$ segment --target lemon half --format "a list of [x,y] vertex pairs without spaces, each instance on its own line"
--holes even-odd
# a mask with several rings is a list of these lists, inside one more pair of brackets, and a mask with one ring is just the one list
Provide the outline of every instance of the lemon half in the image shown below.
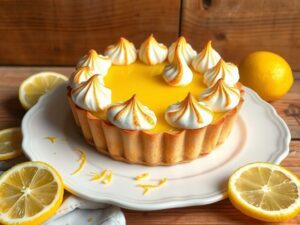
[[64,188],[62,180],[60,176],[53,167],[43,162],[27,162],[16,165],[2,174],[0,178],[0,224],[10,224],[8,225],[16,224],[20,225],[39,224],[47,219],[54,214],[61,204],[63,199]]
[[263,221],[272,222],[278,222],[285,221],[292,218],[298,214],[300,210],[300,182],[298,177],[286,169],[277,165],[269,163],[251,163],[239,169],[229,178],[228,191],[229,198],[235,207],[245,214],[249,216]]
[[0,160],[7,160],[15,158],[20,155],[22,154],[21,141],[22,143],[22,136],[21,129],[16,127],[17,128],[11,128],[5,129],[0,131]]
[[42,72],[33,75],[28,78],[24,81],[22,83],[19,89],[19,99],[22,105],[25,109],[28,109],[32,107],[37,102],[40,97],[41,96],[58,85],[68,80],[69,79],[65,76],[61,74],[53,72]]

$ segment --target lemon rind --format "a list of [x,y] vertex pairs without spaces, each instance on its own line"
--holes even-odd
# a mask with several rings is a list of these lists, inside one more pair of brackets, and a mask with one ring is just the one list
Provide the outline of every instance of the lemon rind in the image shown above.
[[38,213],[31,217],[25,217],[21,219],[11,219],[0,213],[0,223],[7,224],[29,225],[32,224],[39,224],[46,220],[55,213],[60,206],[63,200],[64,188],[63,181],[59,173],[52,166],[45,162],[37,161],[29,161],[31,162],[26,162],[18,164],[13,167],[7,171],[3,173],[0,177],[0,184],[4,181],[11,175],[20,169],[28,166],[32,166],[45,169],[51,172],[53,176],[54,179],[58,185],[57,195],[55,197],[51,203]]
[[34,74],[29,77],[22,82],[19,88],[19,94],[18,92],[19,98],[19,100],[22,106],[25,110],[27,110],[33,106],[29,104],[25,98],[26,94],[24,91],[26,85],[28,85],[28,83],[32,83],[33,80],[37,77],[47,76],[50,74],[58,77],[66,81],[69,80],[67,79],[69,78],[64,75],[59,73],[48,71],[44,71],[46,72],[42,72]]
[[[255,162],[257,163],[251,163],[236,170],[230,178],[228,184],[228,194],[229,198],[233,205],[243,213],[253,218],[268,222],[279,222],[288,220],[292,218],[297,215],[300,211],[300,182],[299,178],[290,171],[289,170],[278,165],[273,163]],[[234,184],[241,174],[247,170],[251,168],[258,167],[265,167],[277,170],[284,173],[287,176],[296,184],[298,191],[298,197],[293,204],[290,205],[289,208],[280,210],[272,211],[265,210],[254,206],[250,204],[241,197]]]

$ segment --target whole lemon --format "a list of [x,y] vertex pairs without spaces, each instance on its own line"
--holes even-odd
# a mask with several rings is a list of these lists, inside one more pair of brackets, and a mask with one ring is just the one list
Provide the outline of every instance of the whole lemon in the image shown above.
[[244,85],[249,87],[256,91],[264,100],[268,101],[272,101],[277,99],[286,94],[292,86],[294,78],[293,77],[292,71],[288,63],[280,56],[274,53],[265,51],[258,51],[250,54],[243,59],[239,66],[240,80]]

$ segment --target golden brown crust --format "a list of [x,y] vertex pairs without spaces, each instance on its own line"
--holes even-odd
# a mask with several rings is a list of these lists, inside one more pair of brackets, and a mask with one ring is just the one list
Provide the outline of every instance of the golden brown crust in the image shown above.
[[[196,159],[202,155],[208,154],[218,145],[223,143],[229,135],[234,124],[239,111],[243,103],[243,98],[241,98],[239,105],[234,109],[226,113],[222,118],[203,128],[190,130],[172,131],[157,133],[153,133],[145,131],[132,131],[119,128],[108,122],[96,117],[87,111],[76,106],[70,97],[70,89],[68,92],[68,98],[76,123],[80,127],[86,141],[94,146],[99,152],[107,155],[116,160],[136,164],[142,164],[150,166],[165,165],[173,165],[178,163],[187,162]],[[242,95],[243,97],[243,90],[241,90]]]

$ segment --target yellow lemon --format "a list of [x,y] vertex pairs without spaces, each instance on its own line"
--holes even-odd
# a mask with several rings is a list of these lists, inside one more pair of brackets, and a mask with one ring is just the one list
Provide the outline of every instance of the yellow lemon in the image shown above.
[[22,142],[22,136],[21,129],[19,128],[9,128],[0,131],[0,160],[7,160],[15,158],[20,155],[22,154],[22,150],[21,146]]
[[277,165],[270,163],[251,163],[239,169],[230,177],[228,185],[228,192],[229,198],[235,207],[245,214],[249,216],[263,221],[272,222],[278,222],[285,221],[294,217],[300,212],[300,181],[298,177],[286,169]]
[[43,162],[25,162],[15,166],[1,175],[0,180],[0,224],[15,225],[24,225],[39,224],[48,219],[52,215],[53,215],[62,203],[64,190],[62,179],[53,167]]
[[68,80],[69,79],[65,76],[61,74],[53,72],[42,72],[33,75],[28,78],[24,81],[22,83],[19,89],[19,99],[22,105],[25,109],[28,109],[32,107],[37,102],[40,97],[41,96],[56,86]]
[[286,60],[280,56],[274,53],[270,52],[263,51],[259,51],[250,54],[243,59],[239,66],[240,78],[241,82],[245,85],[251,88],[257,92],[264,100],[268,101],[272,101],[277,99],[284,95],[288,92],[291,87],[293,83],[293,75],[290,67]]

